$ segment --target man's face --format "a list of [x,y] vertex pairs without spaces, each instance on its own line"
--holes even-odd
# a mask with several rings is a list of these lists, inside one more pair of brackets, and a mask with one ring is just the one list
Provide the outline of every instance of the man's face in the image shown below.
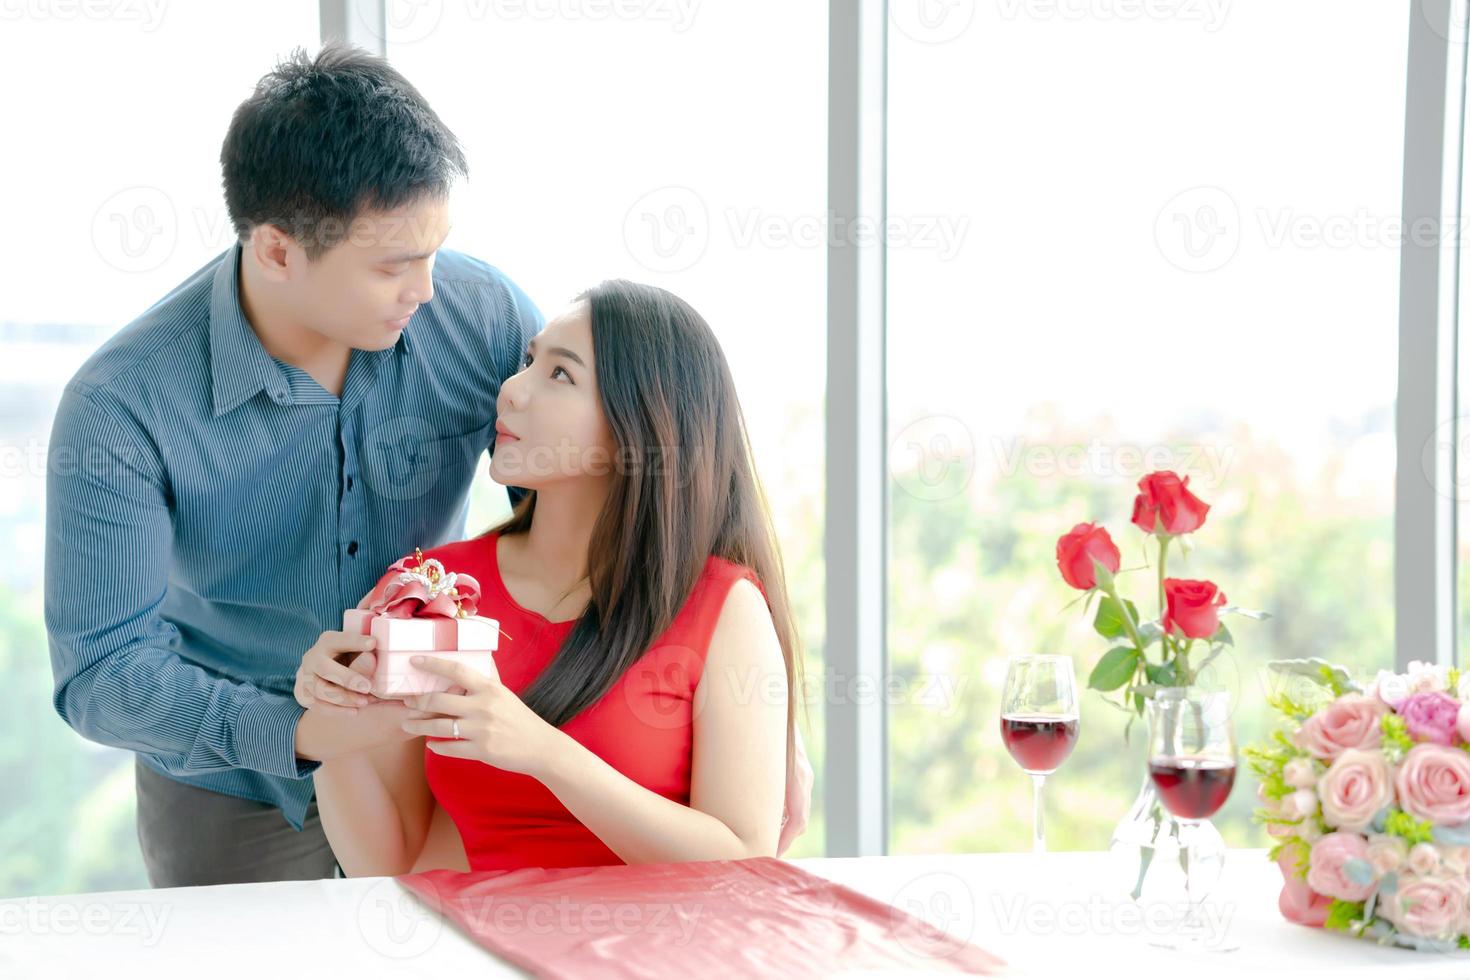
[[303,323],[315,332],[350,347],[365,350],[380,350],[394,346],[417,307],[433,298],[432,273],[435,254],[446,238],[450,227],[447,201],[427,196],[417,202],[389,211],[366,213],[353,220],[344,239],[310,262],[299,252],[290,283],[295,307]]

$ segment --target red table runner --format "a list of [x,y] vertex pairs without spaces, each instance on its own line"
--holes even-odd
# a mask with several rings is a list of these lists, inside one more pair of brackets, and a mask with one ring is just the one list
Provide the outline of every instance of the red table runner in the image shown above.
[[1004,962],[906,912],[772,857],[742,860],[464,873],[440,870],[398,877],[398,881],[492,952],[536,976],[562,978],[600,977],[695,980],[720,975],[811,977],[862,971],[927,971],[988,974],[1002,971]]

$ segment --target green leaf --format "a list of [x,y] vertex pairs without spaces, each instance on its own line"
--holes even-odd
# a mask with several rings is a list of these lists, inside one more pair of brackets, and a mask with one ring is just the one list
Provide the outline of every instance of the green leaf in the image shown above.
[[1146,846],[1139,848],[1140,856],[1140,862],[1137,879],[1131,893],[1132,898],[1137,901],[1142,893],[1148,868],[1152,859],[1154,848]]
[[1157,642],[1163,634],[1162,626],[1157,621],[1147,621],[1138,624],[1138,632],[1145,648],[1150,646]]
[[1355,693],[1361,690],[1347,668],[1331,664],[1319,658],[1300,658],[1291,660],[1269,661],[1266,666],[1270,670],[1277,673],[1303,677],[1311,680],[1337,697],[1345,693]]
[[[1099,603],[1094,623],[1094,629],[1101,635],[1110,639],[1116,639],[1127,635],[1127,628],[1117,601],[1111,596],[1105,595]],[[1138,619],[1136,606],[1130,601],[1125,599],[1123,603],[1127,610],[1132,622],[1136,623]]]
[[1387,713],[1382,716],[1380,723],[1382,734],[1382,743],[1384,748],[1396,750],[1400,753],[1407,753],[1413,746],[1413,740],[1408,731],[1406,723],[1403,717],[1392,713]]
[[1344,931],[1351,929],[1355,921],[1361,921],[1365,904],[1361,902],[1350,902],[1339,899],[1332,899],[1324,924],[1325,929]]
[[1126,646],[1112,648],[1102,656],[1091,672],[1088,683],[1089,688],[1101,691],[1113,691],[1125,685],[1135,672],[1140,655],[1136,649]]
[[1175,666],[1173,662],[1155,665],[1151,663],[1145,665],[1145,673],[1148,681],[1152,684],[1161,687],[1171,687],[1176,686],[1176,677]]
[[1095,556],[1092,560],[1094,569],[1096,586],[1105,589],[1109,589],[1113,588],[1114,582],[1114,576],[1112,571],[1099,560]]
[[1249,609],[1232,605],[1227,605],[1220,608],[1220,613],[1231,613],[1255,620],[1259,621],[1263,621],[1271,618],[1271,614],[1263,611]]
[[1410,848],[1419,843],[1430,843],[1433,839],[1433,825],[1426,821],[1420,820],[1395,807],[1391,808],[1385,823],[1385,832],[1403,839]]
[[1207,655],[1197,664],[1191,669],[1194,677],[1193,685],[1196,686],[1204,687],[1206,679],[1202,677],[1205,670],[1218,656],[1224,647],[1215,647],[1210,649]]
[[1315,709],[1312,704],[1300,703],[1285,693],[1271,692],[1266,695],[1266,703],[1275,710],[1295,722],[1301,722],[1314,713]]
[[1234,645],[1233,636],[1224,622],[1220,622],[1216,631],[1209,641],[1212,645]]

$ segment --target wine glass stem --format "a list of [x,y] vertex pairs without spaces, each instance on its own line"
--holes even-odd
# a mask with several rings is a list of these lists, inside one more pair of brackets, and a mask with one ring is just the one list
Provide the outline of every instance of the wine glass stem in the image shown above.
[[1043,792],[1044,783],[1046,778],[1044,774],[1032,774],[1033,788],[1033,852],[1042,853],[1046,852],[1044,821]]
[[1198,820],[1180,820],[1180,848],[1186,863],[1185,868],[1184,882],[1186,898],[1186,911],[1181,926],[1181,932],[1187,935],[1193,932],[1198,924],[1200,908],[1194,891],[1195,855],[1191,850],[1194,843]]

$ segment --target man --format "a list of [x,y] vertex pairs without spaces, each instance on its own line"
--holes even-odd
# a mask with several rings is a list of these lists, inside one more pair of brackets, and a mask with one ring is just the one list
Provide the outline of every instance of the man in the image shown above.
[[[544,319],[525,293],[493,266],[440,248],[449,231],[448,191],[467,170],[460,144],[416,90],[384,60],[351,47],[329,46],[313,59],[300,51],[263,78],[232,119],[221,153],[226,203],[240,241],[177,287],[93,354],[67,386],[54,421],[48,477],[45,611],[55,682],[54,707],[85,738],[137,752],[138,838],[154,887],[331,877],[337,868],[316,810],[311,774],[323,758],[355,747],[321,724],[305,725],[291,689],[303,652],[367,592],[388,564],[417,548],[463,538],[475,461],[494,444],[495,399]],[[806,824],[811,772],[802,762],[784,843]]]

